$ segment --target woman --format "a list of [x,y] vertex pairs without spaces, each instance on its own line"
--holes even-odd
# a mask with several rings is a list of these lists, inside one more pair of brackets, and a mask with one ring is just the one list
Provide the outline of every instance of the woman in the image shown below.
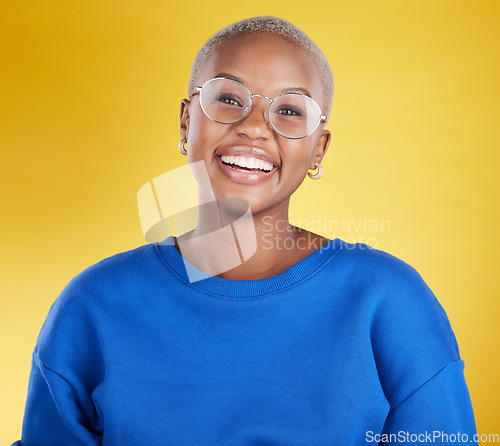
[[417,273],[402,261],[367,246],[328,239],[288,224],[289,198],[309,172],[312,179],[322,176],[321,162],[331,139],[325,127],[331,104],[333,85],[330,69],[320,50],[302,32],[284,20],[271,17],[256,17],[228,26],[209,39],[196,58],[189,84],[190,99],[181,101],[181,152],[186,155],[200,186],[199,220],[195,231],[110,257],[84,271],[70,282],[51,309],[35,347],[21,445],[320,445],[455,443],[458,435],[474,444],[474,418],[456,341],[443,309]]

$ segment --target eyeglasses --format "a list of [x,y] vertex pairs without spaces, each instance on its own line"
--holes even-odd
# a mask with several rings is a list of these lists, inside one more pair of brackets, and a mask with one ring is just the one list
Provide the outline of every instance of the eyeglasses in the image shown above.
[[247,87],[236,80],[219,77],[208,81],[202,86],[197,86],[193,91],[192,96],[199,93],[201,107],[206,116],[214,122],[222,124],[234,124],[243,120],[251,111],[253,98],[258,97],[270,100],[270,104],[267,113],[266,120],[279,135],[289,139],[302,139],[312,134],[317,128],[321,122],[326,122],[328,118],[322,114],[320,106],[311,98],[303,94],[294,92],[281,94],[274,99],[260,94],[251,94]]

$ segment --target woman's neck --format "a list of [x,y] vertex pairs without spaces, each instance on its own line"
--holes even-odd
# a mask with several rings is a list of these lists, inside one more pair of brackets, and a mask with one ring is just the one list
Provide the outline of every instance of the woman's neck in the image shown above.
[[198,269],[208,274],[232,280],[257,280],[277,275],[315,251],[328,242],[328,239],[289,224],[287,202],[269,211],[252,214],[246,203],[238,200],[212,202],[199,207],[199,217],[196,229],[177,238],[176,247],[185,259]]

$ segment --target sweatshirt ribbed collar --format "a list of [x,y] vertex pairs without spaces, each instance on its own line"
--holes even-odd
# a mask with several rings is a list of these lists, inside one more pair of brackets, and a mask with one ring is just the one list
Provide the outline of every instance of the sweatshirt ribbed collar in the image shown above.
[[[320,270],[341,248],[341,240],[337,238],[330,241],[320,248],[286,270],[279,274],[271,277],[257,280],[232,280],[208,275],[200,271],[186,261],[176,249],[173,237],[169,237],[162,242],[155,244],[156,250],[172,273],[179,279],[195,289],[217,295],[235,298],[254,298],[261,297],[278,292],[295,285],[302,281],[306,280]],[[199,280],[193,282],[189,281],[186,268],[190,268],[190,277],[196,276]]]

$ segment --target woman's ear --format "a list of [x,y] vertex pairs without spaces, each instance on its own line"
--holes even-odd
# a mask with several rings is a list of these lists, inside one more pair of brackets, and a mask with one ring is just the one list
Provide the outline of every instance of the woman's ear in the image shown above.
[[316,163],[320,164],[329,146],[331,139],[331,132],[328,130],[323,130],[318,140],[316,145],[312,162],[310,169],[314,169],[316,168],[314,164]]
[[189,110],[190,102],[188,99],[184,99],[181,101],[180,108],[180,134],[181,138],[187,138],[188,133],[189,129]]

